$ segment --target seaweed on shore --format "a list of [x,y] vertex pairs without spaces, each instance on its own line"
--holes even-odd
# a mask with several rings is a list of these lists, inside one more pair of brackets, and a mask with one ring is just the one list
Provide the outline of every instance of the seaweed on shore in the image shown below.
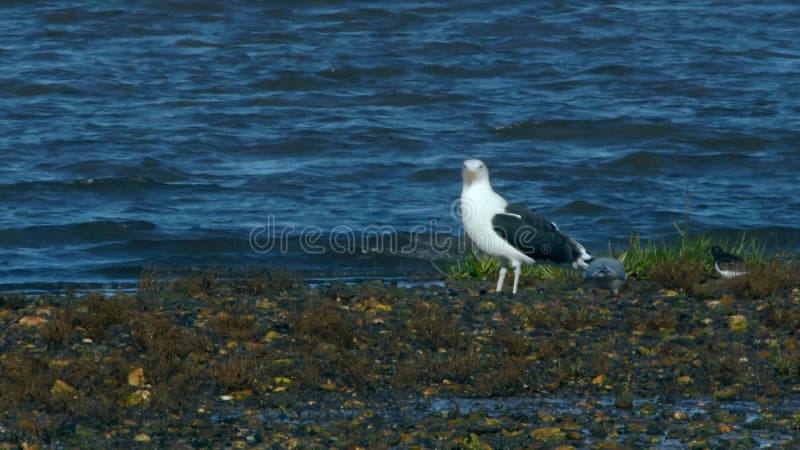
[[[735,440],[748,447],[754,434],[769,435],[774,443],[796,442],[800,411],[797,378],[800,371],[800,293],[796,271],[779,269],[767,262],[754,278],[725,280],[708,277],[692,281],[693,289],[646,280],[631,280],[619,299],[593,299],[578,277],[556,277],[533,280],[516,295],[491,293],[492,280],[451,280],[444,286],[402,288],[379,282],[308,287],[285,273],[262,279],[263,274],[202,273],[179,279],[145,272],[140,293],[25,297],[5,293],[0,300],[0,409],[0,441],[3,445],[116,446],[145,441],[157,446],[216,446],[234,442],[241,447],[342,447],[451,446],[516,447],[533,441],[545,446],[657,445],[663,437],[661,419],[669,416],[670,435],[686,446],[719,445]],[[436,411],[436,404],[482,402],[507,408]],[[702,404],[704,413],[693,413],[714,426],[693,427],[690,409],[674,406],[685,399]],[[758,421],[746,421],[734,406],[754,404],[763,412]],[[510,405],[542,405],[517,411]],[[758,282],[778,288],[756,288]]]

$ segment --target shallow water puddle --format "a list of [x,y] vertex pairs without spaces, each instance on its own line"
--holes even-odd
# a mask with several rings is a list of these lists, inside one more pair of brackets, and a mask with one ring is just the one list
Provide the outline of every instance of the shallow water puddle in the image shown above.
[[[628,409],[615,406],[616,398],[609,396],[589,399],[579,398],[525,397],[496,399],[458,398],[411,398],[400,401],[373,403],[366,402],[363,410],[331,405],[323,406],[314,401],[298,403],[294,410],[278,409],[263,410],[256,414],[234,407],[212,415],[212,423],[232,423],[244,417],[257,417],[265,423],[334,427],[343,422],[357,420],[366,408],[375,412],[372,418],[380,423],[391,422],[400,430],[428,430],[447,429],[451,432],[484,436],[516,430],[531,430],[525,433],[534,436],[537,430],[553,430],[564,438],[564,432],[571,431],[574,436],[569,438],[574,444],[591,445],[611,440],[629,444],[652,445],[662,449],[679,449],[721,445],[745,446],[751,448],[765,448],[788,445],[798,440],[791,419],[800,406],[800,398],[787,399],[768,405],[750,401],[737,401],[721,403],[711,399],[685,399],[667,402],[656,399],[636,399]],[[600,422],[609,425],[599,427]]]
[[426,288],[434,286],[441,287],[445,287],[445,282],[441,280],[417,280],[404,277],[327,277],[323,278],[308,278],[303,281],[312,289],[317,289],[330,286],[334,283],[343,283],[351,285],[357,285],[367,281],[379,281],[385,284],[391,285],[395,285],[400,288]]

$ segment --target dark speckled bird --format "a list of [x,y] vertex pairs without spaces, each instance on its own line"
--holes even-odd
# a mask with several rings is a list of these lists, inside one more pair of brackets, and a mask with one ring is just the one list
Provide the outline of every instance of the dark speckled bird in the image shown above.
[[719,246],[713,246],[710,250],[714,260],[715,271],[723,278],[732,278],[743,275],[747,273],[747,265],[741,257],[732,254],[725,251]]

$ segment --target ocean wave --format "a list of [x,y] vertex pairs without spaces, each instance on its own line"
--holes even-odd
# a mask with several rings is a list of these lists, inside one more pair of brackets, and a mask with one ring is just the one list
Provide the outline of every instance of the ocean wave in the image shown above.
[[8,248],[17,248],[21,247],[36,248],[51,246],[83,244],[90,242],[100,242],[114,240],[126,240],[146,232],[151,232],[157,228],[154,223],[141,220],[99,220],[86,222],[57,225],[43,225],[4,229],[0,230],[0,246]]
[[0,84],[0,90],[13,96],[22,97],[44,97],[66,95],[74,96],[84,93],[81,89],[69,84],[54,82],[47,83],[41,82],[33,82],[11,79],[13,80],[3,80]]
[[149,177],[137,175],[130,176],[72,179],[67,180],[25,181],[13,183],[0,184],[0,193],[21,198],[37,197],[42,198],[63,198],[72,194],[92,192],[99,194],[118,195],[125,197],[144,190],[156,192],[178,189],[188,189],[196,193],[225,190],[223,186],[198,180],[174,181],[158,181]]
[[[46,171],[81,176],[85,177],[77,180],[63,180],[67,183],[80,184],[90,184],[94,183],[111,184],[128,181],[139,184],[151,182],[156,183],[173,183],[191,180],[195,175],[187,172],[175,166],[169,165],[160,159],[146,157],[136,161],[119,161],[100,159],[89,159],[78,161],[63,162],[53,161],[46,161],[36,165],[37,169]],[[106,177],[96,177],[100,173],[106,173]]]
[[388,79],[405,75],[408,72],[407,69],[401,66],[380,66],[368,67],[346,66],[325,69],[316,73],[320,76],[341,81],[353,81],[363,79]]
[[614,209],[606,206],[580,200],[575,200],[555,210],[553,214],[560,215],[587,216],[596,215],[605,215]]
[[335,81],[330,78],[321,76],[318,74],[310,75],[306,72],[297,70],[284,70],[279,72],[270,78],[265,78],[254,81],[249,84],[249,87],[259,92],[270,91],[278,91],[282,92],[293,91],[297,91],[304,92],[329,86]]
[[728,169],[732,171],[739,171],[743,169],[742,164],[749,160],[754,160],[751,156],[742,152],[705,152],[701,154],[693,153],[683,154],[673,151],[664,150],[660,151],[640,150],[631,152],[621,157],[603,162],[600,166],[616,172],[629,170],[628,171],[640,173],[653,170],[660,171],[665,168],[679,169],[684,170],[688,173],[704,169],[713,169],[717,171]]
[[554,141],[583,140],[590,139],[596,141],[623,141],[627,142],[656,140],[676,137],[687,133],[687,127],[666,120],[662,121],[643,122],[628,118],[618,118],[601,120],[546,120],[530,119],[495,128],[495,133],[502,138]]

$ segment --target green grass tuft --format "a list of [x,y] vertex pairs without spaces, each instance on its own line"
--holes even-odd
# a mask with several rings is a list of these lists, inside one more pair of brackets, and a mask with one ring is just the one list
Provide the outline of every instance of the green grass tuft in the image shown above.
[[747,240],[744,235],[740,240],[732,242],[722,242],[707,235],[690,235],[679,227],[680,237],[677,242],[672,243],[647,241],[643,243],[638,234],[631,234],[629,246],[619,257],[625,266],[626,271],[631,278],[638,279],[647,279],[662,278],[664,273],[677,274],[684,272],[691,272],[698,277],[702,275],[712,276],[714,272],[714,264],[709,249],[716,244],[729,252],[741,256],[749,265],[758,266],[764,262],[765,244],[754,239]]
[[[463,280],[476,279],[494,281],[497,279],[500,267],[500,262],[495,258],[483,255],[479,255],[472,253],[460,261],[450,266],[447,274],[448,278],[456,280]],[[522,277],[543,280],[561,279],[567,277],[570,271],[568,268],[547,264],[537,264],[531,265],[524,265],[522,268]]]
[[475,279],[488,280],[497,277],[500,268],[500,264],[498,260],[494,258],[483,256],[480,257],[473,253],[471,255],[452,265],[448,270],[447,274],[449,278],[458,280]]
[[[749,239],[744,236],[737,241],[721,241],[707,234],[693,235],[675,225],[681,235],[676,242],[665,242],[643,241],[637,233],[632,234],[628,248],[619,255],[618,259],[622,261],[630,278],[635,279],[654,280],[665,286],[678,288],[700,282],[706,278],[714,276],[713,261],[709,249],[716,244],[731,253],[741,256],[746,262],[755,267],[765,264],[765,244],[755,239]],[[492,281],[496,280],[500,266],[499,260],[482,254],[472,253],[460,261],[450,266],[446,274],[448,278],[456,280],[466,280],[475,279]],[[570,267],[539,263],[522,267],[522,277],[542,280],[565,279],[572,273]]]

